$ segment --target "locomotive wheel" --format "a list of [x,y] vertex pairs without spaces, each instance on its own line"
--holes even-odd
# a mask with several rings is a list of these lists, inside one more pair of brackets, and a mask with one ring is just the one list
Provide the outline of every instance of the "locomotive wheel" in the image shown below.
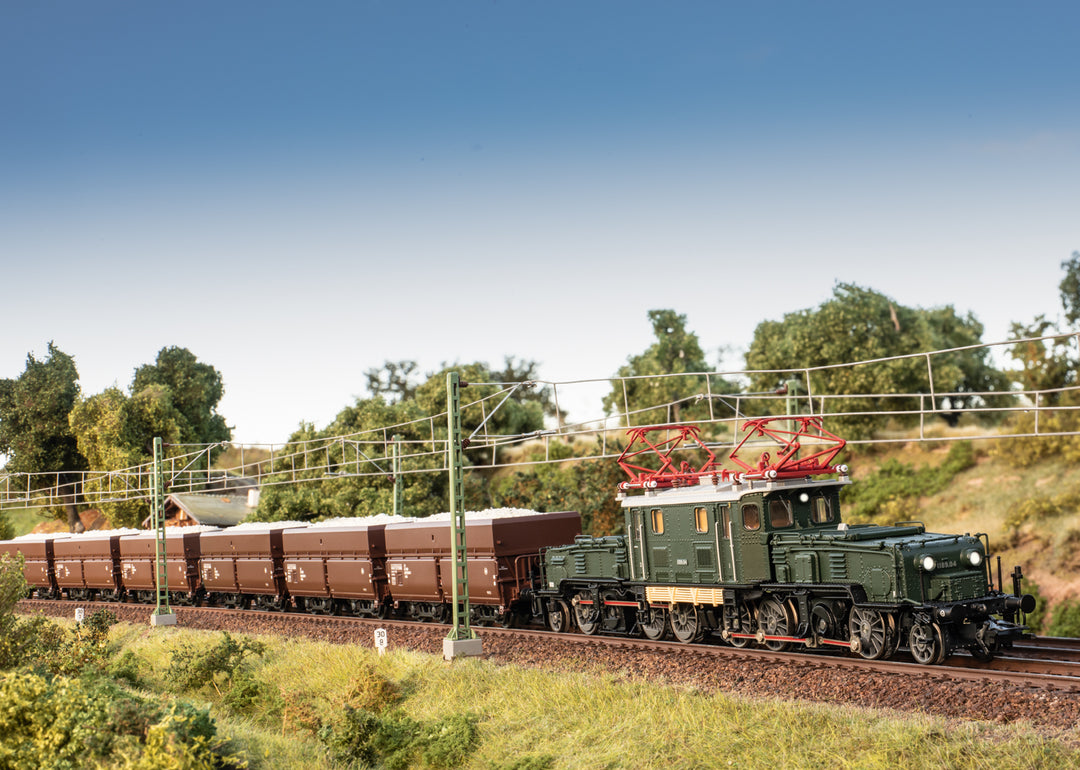
[[868,608],[852,607],[849,619],[849,631],[851,638],[858,639],[859,643],[858,655],[869,660],[876,660],[884,657],[891,651],[893,632],[887,616],[876,610]]
[[[755,628],[754,615],[751,606],[745,603],[740,603],[738,606],[739,633],[753,633]],[[732,637],[729,643],[738,648],[744,648],[751,644],[754,640],[749,638],[740,638]]]
[[920,664],[929,665],[941,663],[946,655],[943,634],[939,625],[919,622],[914,624],[909,635],[909,647],[913,658]]
[[636,612],[632,612],[623,607],[607,604],[611,602],[619,602],[622,598],[618,591],[609,590],[602,593],[601,599],[604,604],[600,612],[602,623],[602,630],[606,633],[624,633],[628,632],[633,623]]
[[570,611],[564,600],[555,600],[548,603],[546,616],[547,624],[550,630],[556,633],[566,633],[570,631],[571,623]]
[[[601,619],[601,614],[596,606],[592,603],[588,604],[574,603],[574,613],[576,622],[583,634],[590,635],[595,634],[599,628]],[[592,602],[592,594],[588,592],[581,592],[578,596],[578,600],[584,600]]]
[[650,607],[644,617],[639,612],[638,623],[639,627],[643,635],[648,639],[655,641],[663,639],[666,635],[668,619],[666,610],[660,607]]
[[701,626],[700,615],[696,607],[689,604],[681,603],[673,606],[670,612],[670,623],[673,634],[678,641],[684,643],[692,643],[700,640],[704,635],[704,630]]
[[[794,619],[787,605],[774,597],[771,597],[762,602],[758,613],[760,628],[766,636],[790,636],[794,623]],[[784,651],[791,645],[786,641],[766,640],[764,643],[767,648],[774,651]]]

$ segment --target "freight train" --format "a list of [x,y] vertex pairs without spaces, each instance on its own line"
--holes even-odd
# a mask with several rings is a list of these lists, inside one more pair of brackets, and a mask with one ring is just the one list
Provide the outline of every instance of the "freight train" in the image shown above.
[[[165,530],[166,583],[170,604],[381,617],[391,616],[441,622],[451,617],[453,551],[448,514],[419,519],[383,515],[310,524],[296,522],[250,523],[222,529],[210,527],[170,527]],[[79,534],[30,535],[0,543],[0,555],[22,553],[26,580],[34,597],[152,603],[156,602],[156,537],[153,531],[114,530]],[[511,623],[529,614],[529,591],[540,572],[541,546],[572,543],[582,529],[578,512],[539,513],[518,509],[497,509],[471,514],[467,523],[469,587],[472,623]]]
[[[984,661],[1025,634],[1024,614],[1034,610],[1033,596],[1020,594],[1021,569],[1012,570],[1012,593],[1004,591],[999,558],[995,584],[986,535],[932,534],[918,521],[882,526],[843,522],[839,491],[850,482],[846,466],[832,464],[845,443],[812,418],[747,420],[743,439],[728,456],[735,469],[721,468],[694,426],[637,427],[618,462],[630,477],[618,490],[626,524],[622,536],[582,537],[577,512],[490,511],[466,516],[471,621],[477,624],[543,622],[553,631],[629,635],[691,643],[710,636],[736,646],[843,648],[869,660],[891,657],[903,646],[919,664],[937,664],[958,649]],[[447,514],[423,519],[382,516],[311,524],[247,524],[225,529],[167,528],[167,581],[172,603],[446,621],[451,616],[452,542]],[[37,596],[153,602],[155,595],[155,537],[149,532],[121,531],[80,535],[28,536],[0,544],[0,553],[23,553],[27,580]],[[749,462],[741,456],[762,442],[774,449]]]

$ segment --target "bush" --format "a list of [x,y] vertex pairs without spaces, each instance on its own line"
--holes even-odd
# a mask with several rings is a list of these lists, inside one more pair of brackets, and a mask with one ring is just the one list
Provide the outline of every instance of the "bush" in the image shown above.
[[264,643],[245,638],[237,640],[227,632],[223,632],[221,640],[211,648],[201,650],[188,643],[184,643],[170,651],[170,663],[166,677],[178,691],[196,691],[212,685],[219,695],[223,694],[219,681],[229,686],[248,656],[263,656],[267,648]]
[[1045,635],[1063,637],[1080,637],[1080,603],[1076,599],[1068,598],[1058,603],[1054,608],[1050,621],[1045,631]]
[[230,678],[228,688],[224,693],[222,702],[227,708],[236,713],[252,715],[257,714],[269,718],[275,718],[282,713],[284,702],[278,689],[258,679],[249,672],[242,672]]
[[353,708],[378,713],[396,704],[400,698],[399,688],[385,677],[379,674],[374,663],[370,661],[363,661],[359,666],[357,675],[351,681],[349,690],[346,696],[346,704]]
[[909,519],[918,513],[917,498],[943,491],[960,472],[975,465],[975,453],[970,441],[960,441],[952,444],[945,458],[939,466],[924,466],[917,469],[912,465],[891,459],[883,463],[878,470],[859,482],[843,489],[842,496],[847,512],[845,518],[852,523],[863,523],[879,518],[891,521]]
[[341,718],[336,724],[324,726],[317,736],[326,746],[331,760],[342,763],[355,763],[365,766],[381,765],[389,770],[399,770],[420,765],[435,768],[453,768],[464,764],[479,746],[480,740],[476,716],[469,714],[454,714],[428,724],[417,721],[399,711],[381,715],[362,709],[357,709],[347,705]]

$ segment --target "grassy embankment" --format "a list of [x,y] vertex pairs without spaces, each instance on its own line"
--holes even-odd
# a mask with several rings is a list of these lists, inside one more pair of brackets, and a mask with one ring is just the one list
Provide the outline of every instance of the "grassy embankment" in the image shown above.
[[[423,739],[410,750],[400,740],[409,730],[457,715],[473,717],[477,739],[462,766],[480,768],[576,768],[827,767],[831,768],[1050,767],[1076,766],[1080,761],[1075,735],[1059,741],[1038,735],[1023,724],[1009,726],[948,722],[936,718],[779,701],[761,702],[646,683],[581,665],[576,673],[533,670],[463,659],[450,665],[433,656],[393,650],[381,658],[368,649],[298,640],[263,638],[267,651],[260,657],[248,657],[234,687],[223,678],[183,696],[211,704],[222,734],[248,755],[254,767],[297,768],[343,766],[327,758],[326,742],[317,737],[320,725],[340,728],[346,704],[364,705],[381,714],[382,732],[368,745],[383,748],[385,758],[407,762],[401,766],[423,766]],[[173,651],[186,643],[209,648],[221,634],[120,625],[113,628],[111,642],[133,653],[127,660],[143,692],[176,691],[166,675]],[[246,688],[258,698],[238,697],[235,690]]]

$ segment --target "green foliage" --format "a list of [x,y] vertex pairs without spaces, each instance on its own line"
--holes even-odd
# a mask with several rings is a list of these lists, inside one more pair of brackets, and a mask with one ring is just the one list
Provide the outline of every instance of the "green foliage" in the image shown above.
[[536,755],[529,755],[517,758],[505,764],[497,766],[496,770],[550,770],[555,767],[557,757],[547,754],[540,754]]
[[105,669],[106,675],[115,680],[136,688],[143,686],[142,668],[139,658],[130,650],[124,650],[120,655],[112,660]]
[[1066,598],[1055,606],[1049,623],[1044,633],[1048,636],[1065,637],[1080,637],[1080,600],[1073,598]]
[[394,683],[379,673],[374,662],[366,660],[358,664],[356,675],[352,680],[346,698],[346,703],[352,708],[376,713],[381,712],[398,703],[400,699],[400,690]]
[[231,438],[231,431],[216,410],[224,392],[221,374],[212,366],[198,361],[195,355],[185,348],[173,346],[159,350],[154,364],[141,366],[136,370],[131,388],[132,394],[136,395],[149,389],[159,389],[169,394],[169,401],[174,411],[173,418],[178,428],[180,442],[191,444],[203,444],[227,441]]
[[[621,414],[625,425],[665,424],[704,418],[708,413],[708,405],[696,398],[709,391],[710,382],[705,373],[710,369],[696,334],[686,329],[687,317],[669,309],[658,309],[647,312],[656,341],[640,354],[630,356],[627,362],[616,373],[617,377],[641,378],[615,382],[610,393],[604,397],[603,404],[606,414]],[[734,386],[718,377],[711,377],[711,391],[715,394],[733,392]],[[684,377],[665,376],[686,373]]]
[[78,375],[73,358],[49,342],[47,359],[40,361],[28,353],[25,371],[16,379],[0,379],[0,454],[10,455],[5,469],[14,473],[32,473],[82,470],[87,467],[68,424],[68,416],[79,396]]
[[[266,521],[304,521],[390,512],[393,506],[393,484],[389,477],[391,466],[390,448],[383,444],[385,426],[398,425],[395,431],[403,437],[403,503],[409,515],[426,515],[444,510],[446,506],[445,474],[413,472],[441,467],[442,458],[431,455],[415,456],[431,452],[430,424],[421,421],[426,416],[413,400],[389,405],[380,397],[360,400],[340,411],[332,423],[320,432],[310,425],[304,425],[290,437],[290,442],[273,463],[271,481],[298,481],[294,483],[264,485],[257,510],[251,518]],[[349,436],[351,441],[328,441],[335,436]],[[440,437],[446,438],[444,426]]]
[[265,654],[266,647],[264,643],[244,637],[237,639],[224,631],[218,643],[207,649],[201,649],[184,641],[170,651],[170,662],[166,678],[179,692],[194,691],[211,686],[221,695],[222,691],[219,682],[229,687],[249,656],[260,657]]
[[1080,487],[1073,486],[1052,495],[1043,494],[1022,499],[1008,513],[1003,523],[1007,540],[1010,546],[1016,546],[1022,539],[1025,525],[1034,524],[1036,528],[1046,530],[1048,520],[1075,513],[1080,509]]
[[1073,251],[1070,259],[1061,263],[1061,267],[1065,272],[1065,276],[1059,284],[1059,289],[1063,307],[1065,311],[1065,321],[1075,327],[1080,319],[1080,251]]
[[109,628],[116,622],[115,614],[107,610],[101,610],[92,614],[81,623],[66,629],[40,616],[21,620],[3,609],[9,598],[17,593],[19,581],[15,580],[4,561],[0,560],[0,609],[0,669],[12,669],[23,666],[45,674],[75,676],[86,672],[101,671],[106,667],[112,654],[108,641]]
[[261,715],[270,718],[277,718],[285,705],[279,689],[258,678],[248,671],[240,671],[231,677],[223,694],[222,702],[231,712],[250,715]]
[[342,715],[334,724],[323,727],[319,732],[319,738],[326,745],[330,758],[337,762],[355,763],[365,766],[379,766],[392,770],[419,766],[435,768],[459,767],[466,762],[479,746],[480,738],[476,716],[469,714],[452,714],[430,723],[419,722],[398,710],[384,715],[346,705]]
[[109,718],[109,704],[107,698],[80,680],[64,677],[47,678],[39,674],[10,672],[0,675],[0,755],[0,768],[78,768],[89,764],[85,759],[101,756],[103,729]]
[[[764,321],[757,326],[745,362],[752,370],[789,370],[795,374],[806,368],[863,361],[963,347],[980,343],[984,327],[971,315],[959,317],[951,306],[931,309],[908,308],[875,291],[842,282],[834,287],[833,297],[816,308],[787,313],[781,321]],[[839,367],[812,372],[810,388],[814,395],[874,394],[914,394],[931,392],[925,358],[916,357],[877,364]],[[978,397],[967,394],[1008,391],[1008,378],[991,365],[988,350],[964,350],[933,357],[934,392],[957,394],[936,405],[956,412],[978,404]],[[917,410],[919,398],[896,398],[876,399],[836,399],[826,406],[838,412]],[[830,419],[830,429],[850,439],[865,437],[882,425],[878,418],[859,415]],[[783,375],[761,374],[753,376],[750,390],[763,391],[774,389]],[[911,422],[911,417],[897,416],[899,423]]]
[[[340,411],[332,423],[322,430],[303,423],[273,463],[271,483],[264,486],[257,511],[251,518],[266,521],[305,521],[386,513],[393,510],[393,482],[391,478],[391,432],[402,436],[403,459],[402,464],[404,514],[412,516],[425,516],[447,510],[447,481],[443,473],[421,472],[442,468],[446,434],[446,376],[449,366],[418,386],[398,393],[398,401],[388,402],[381,395],[359,400]],[[501,386],[472,384],[463,391],[462,429],[470,433],[489,417],[484,429],[499,434],[531,433],[543,427],[543,419],[550,397],[545,389],[521,389],[492,413],[502,400]],[[505,371],[497,372],[482,363],[454,366],[465,382],[510,382],[509,377],[534,376],[535,363],[507,359]],[[467,503],[475,507],[488,507],[486,480],[474,474],[467,481]],[[483,464],[491,459],[487,450],[469,452],[465,461]],[[482,407],[474,402],[487,398]]]
[[[69,416],[79,396],[78,374],[73,358],[49,342],[47,359],[40,361],[28,353],[25,371],[16,379],[0,379],[0,453],[10,456],[4,470],[13,473],[58,473],[60,483],[69,485],[68,518],[70,526],[74,526],[76,518],[75,502],[78,491],[76,476],[63,474],[85,470],[88,466],[69,424]],[[51,478],[47,485],[57,484],[58,478]]]
[[851,523],[862,523],[876,519],[903,520],[912,518],[918,511],[917,498],[937,493],[945,489],[957,474],[975,465],[975,455],[971,442],[959,441],[952,444],[944,460],[938,465],[926,465],[917,469],[912,465],[893,459],[887,460],[875,472],[842,490],[842,498],[845,508],[845,519]]
[[[585,533],[597,535],[612,534],[621,530],[623,526],[622,508],[616,498],[617,484],[626,479],[617,464],[609,460],[581,460],[560,464],[532,465],[493,480],[490,487],[492,505],[498,507],[515,507],[547,512],[575,510],[582,515],[582,528]],[[567,445],[551,442],[551,458],[557,459],[561,448],[565,448],[568,457],[571,452]],[[532,460],[543,460],[543,452],[539,451],[528,458]]]
[[25,559],[21,553],[14,557],[9,554],[5,553],[0,556],[0,623],[13,617],[12,613],[18,601],[26,597],[28,588],[23,571]]
[[[220,374],[210,365],[199,363],[191,352],[183,348],[171,347],[159,351],[156,364],[142,366],[136,372],[130,397],[116,386],[79,401],[71,412],[70,425],[77,439],[79,449],[94,470],[117,470],[148,462],[151,458],[151,443],[154,437],[161,437],[166,445],[173,445],[165,454],[179,454],[188,450],[178,445],[212,443],[228,440],[231,434],[215,408],[223,393]],[[100,507],[115,526],[136,526],[150,513],[146,501],[103,502]],[[109,481],[88,482],[85,493],[105,492]]]

